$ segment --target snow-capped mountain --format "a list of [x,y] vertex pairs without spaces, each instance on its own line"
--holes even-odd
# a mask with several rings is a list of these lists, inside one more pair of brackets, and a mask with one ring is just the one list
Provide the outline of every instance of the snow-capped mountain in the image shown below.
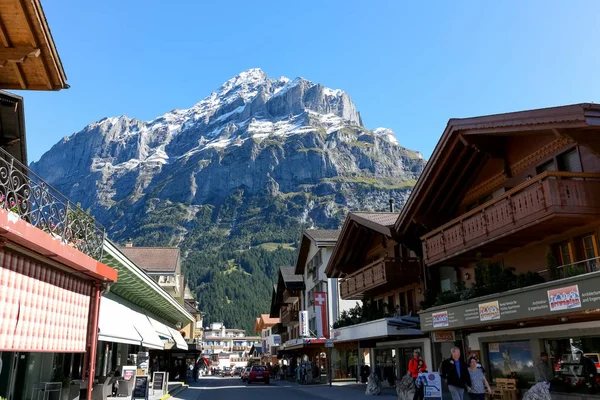
[[[302,227],[337,228],[348,210],[387,210],[389,198],[394,198],[398,207],[403,204],[426,162],[419,153],[400,146],[393,131],[385,128],[367,129],[349,95],[343,91],[330,89],[302,78],[269,78],[261,69],[250,69],[231,79],[189,109],[175,109],[150,121],[142,121],[125,116],[104,118],[61,140],[31,166],[32,170],[73,200],[88,208],[107,229],[112,240],[122,241],[131,236],[138,245],[179,245],[184,251],[184,264],[193,285],[210,285],[218,279],[226,280],[225,287],[233,282],[236,258],[244,251],[266,243],[294,244]],[[226,299],[209,287],[202,287],[201,305],[230,325],[245,324],[227,316],[228,306],[236,316],[235,300],[242,294],[228,294]],[[269,291],[275,261],[269,262],[262,277],[243,275],[238,279],[260,279],[246,284]],[[248,319],[269,307],[259,301],[248,312]],[[229,268],[221,278],[213,272],[223,259],[230,260],[221,268]],[[279,263],[289,259],[278,255]]]
[[[225,82],[221,87],[189,109],[175,109],[151,121],[144,122],[125,116],[106,118],[92,123],[79,132],[65,138],[32,165],[33,170],[43,175],[45,179],[96,212],[109,209],[120,201],[134,202],[144,195],[151,185],[163,187],[162,193],[172,200],[190,204],[204,204],[208,198],[223,197],[240,184],[258,191],[273,179],[284,193],[297,190],[299,185],[319,183],[323,178],[367,176],[381,179],[380,184],[392,186],[416,178],[424,163],[420,154],[401,147],[391,129],[379,128],[371,131],[364,128],[360,115],[348,94],[341,90],[333,90],[301,78],[291,80],[284,77],[272,80],[261,69],[250,69]],[[265,165],[260,159],[269,159]],[[186,171],[184,181],[181,171]],[[361,209],[360,204],[350,204]]]

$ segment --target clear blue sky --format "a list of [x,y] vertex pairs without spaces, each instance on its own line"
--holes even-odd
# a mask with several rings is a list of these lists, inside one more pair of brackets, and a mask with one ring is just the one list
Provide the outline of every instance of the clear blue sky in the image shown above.
[[71,87],[60,92],[25,92],[25,101],[30,162],[36,160],[58,140],[103,117],[125,114],[146,121],[175,108],[188,108],[207,95],[227,79],[248,68],[260,67],[270,76],[302,77],[348,92],[358,107],[368,128],[389,127],[394,129],[402,145],[419,150],[428,158],[449,118],[471,116],[580,102],[600,101],[600,52],[597,47],[600,33],[600,1],[432,1],[428,2],[343,0],[337,1],[226,1],[42,0],[43,5]]

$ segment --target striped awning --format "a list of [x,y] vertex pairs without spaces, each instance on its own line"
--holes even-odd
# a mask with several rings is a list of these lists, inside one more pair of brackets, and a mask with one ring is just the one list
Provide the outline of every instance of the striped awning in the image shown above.
[[0,351],[85,352],[89,313],[92,290],[92,283],[51,267],[31,258],[2,249],[0,253]]

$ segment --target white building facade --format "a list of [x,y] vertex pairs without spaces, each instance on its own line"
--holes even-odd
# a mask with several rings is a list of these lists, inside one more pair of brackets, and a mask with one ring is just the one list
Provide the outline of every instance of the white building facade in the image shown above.
[[240,329],[227,329],[223,323],[211,323],[209,327],[204,330],[204,336],[202,342],[203,354],[211,359],[212,367],[217,365],[221,368],[228,367],[245,367],[248,361],[250,350],[254,344],[260,344],[261,338],[257,336],[246,336],[245,331]]

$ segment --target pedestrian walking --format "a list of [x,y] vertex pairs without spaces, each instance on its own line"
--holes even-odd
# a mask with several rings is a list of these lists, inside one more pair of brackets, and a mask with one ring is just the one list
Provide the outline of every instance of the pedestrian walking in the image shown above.
[[447,380],[448,388],[453,400],[464,400],[464,395],[465,389],[469,390],[471,386],[470,376],[467,364],[461,360],[460,348],[454,346],[451,350],[451,357],[443,361],[440,376]]
[[485,393],[492,394],[491,389],[485,377],[484,373],[482,369],[478,367],[478,363],[476,357],[471,357],[469,360],[469,368],[468,370],[470,378],[471,383],[469,392],[469,398],[472,400],[485,400]]
[[409,361],[408,366],[408,370],[410,373],[416,388],[413,400],[422,400],[424,396],[424,389],[422,386],[418,386],[416,381],[420,373],[427,372],[427,367],[425,361],[421,358],[419,349],[415,349],[413,353],[413,358]]

